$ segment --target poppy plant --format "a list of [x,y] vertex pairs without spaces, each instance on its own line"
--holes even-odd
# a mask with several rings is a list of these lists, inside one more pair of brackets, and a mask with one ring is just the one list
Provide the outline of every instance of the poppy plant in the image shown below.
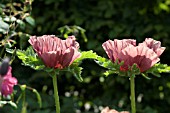
[[77,39],[73,36],[69,36],[66,40],[61,40],[60,38],[56,37],[53,35],[44,35],[39,37],[33,36],[30,37],[29,42],[31,44],[38,55],[42,60],[47,67],[62,69],[69,66],[71,63],[81,55],[79,51],[78,53],[79,46],[79,43],[74,40]]
[[110,40],[107,41],[102,45],[108,56],[112,61],[113,62],[115,62],[117,59],[119,62],[124,61],[124,63],[120,68],[120,70],[125,71],[129,69],[129,67],[133,65],[133,64],[137,64],[137,67],[141,70],[139,71],[143,72],[147,70],[153,66],[155,64],[160,61],[159,57],[163,52],[165,49],[165,47],[161,47],[161,43],[150,38],[146,38],[146,39],[143,43],[139,43],[138,47],[137,45],[136,47],[136,41],[132,39],[127,39],[119,40],[115,39],[114,41]]
[[0,76],[0,91],[2,94],[2,95],[6,96],[12,94],[14,85],[17,85],[17,79],[14,77],[12,77],[12,73],[11,72],[12,68],[10,67],[9,66],[8,71],[5,75],[2,76],[4,77]]
[[[79,47],[79,43],[75,41],[77,39],[73,36],[69,36],[66,40],[61,40],[60,38],[56,37],[53,35],[44,35],[39,37],[35,36],[31,36],[29,40],[29,42],[38,55],[42,60],[47,68],[48,67],[55,69],[60,69],[60,70],[71,65],[75,59],[79,58],[81,55],[79,51],[78,52]],[[54,93],[56,108],[56,113],[60,113],[60,106],[58,93],[57,82],[56,72],[55,71],[49,74],[53,75],[52,76],[53,81]]]
[[[119,63],[123,61],[124,62],[123,65],[120,66],[120,71],[122,71],[126,72],[129,70],[131,71],[134,64],[138,67],[141,73],[145,72],[146,71],[156,64],[156,63],[160,61],[159,57],[163,52],[165,49],[165,47],[161,47],[161,42],[159,41],[157,41],[151,38],[146,38],[145,41],[136,45],[136,40],[131,39],[127,39],[119,40],[115,39],[114,41],[110,40],[107,41],[102,44],[104,45],[102,45],[108,56],[113,63],[117,61]],[[131,99],[131,103],[132,113],[136,113],[135,96],[135,90],[134,77],[135,79],[134,73],[131,73],[130,78]]]

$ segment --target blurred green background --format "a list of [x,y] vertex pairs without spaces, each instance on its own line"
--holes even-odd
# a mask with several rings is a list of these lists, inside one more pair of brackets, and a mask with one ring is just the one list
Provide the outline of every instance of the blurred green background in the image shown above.
[[[11,4],[18,10],[25,10],[24,14],[29,13],[30,15],[21,22],[18,22],[19,27],[10,30],[12,31],[7,34],[12,36],[14,30],[17,35],[11,38],[16,41],[11,48],[18,47],[16,48],[25,50],[29,46],[28,42],[29,35],[42,35],[46,34],[50,35],[52,34],[62,38],[67,35],[75,35],[80,45],[80,50],[94,50],[98,55],[108,58],[101,45],[108,40],[129,38],[136,39],[138,43],[143,41],[147,38],[151,37],[162,42],[162,46],[167,47],[161,58],[161,62],[170,65],[170,12],[170,0],[150,0],[146,1],[140,0],[34,0],[33,2],[30,0],[1,0],[0,7],[10,10],[11,8]],[[130,111],[129,88],[129,78],[119,77],[116,75],[112,75],[105,77],[102,73],[106,70],[99,66],[92,60],[84,60],[81,65],[84,69],[82,75],[84,82],[80,83],[69,73],[65,73],[58,76],[58,85],[61,107],[61,113],[99,113],[102,108],[106,106],[119,110],[126,110]],[[26,90],[27,113],[55,113],[55,110],[53,94],[52,80],[44,71],[35,71],[31,68],[22,66],[21,61],[16,58],[12,64],[13,70],[13,74],[18,80],[20,84],[25,84],[38,90],[42,97],[43,107],[39,109],[36,97],[30,90]],[[147,80],[141,76],[136,76],[136,91],[137,113],[168,113],[170,104],[170,74],[162,74],[162,77],[158,78],[151,75],[152,80]],[[21,113],[21,106],[22,102],[19,102],[18,109],[14,109],[9,104],[0,109],[0,113]],[[14,99],[16,100],[21,92],[18,86],[14,87],[17,91]],[[2,41],[6,34],[3,30],[0,30],[1,34],[0,37]],[[4,19],[4,14],[0,11],[2,19]],[[7,24],[15,22],[6,21]],[[21,18],[17,15],[13,15],[17,18]],[[9,15],[7,11],[6,15]],[[24,7],[25,9],[19,8]],[[2,52],[3,47],[1,47]]]

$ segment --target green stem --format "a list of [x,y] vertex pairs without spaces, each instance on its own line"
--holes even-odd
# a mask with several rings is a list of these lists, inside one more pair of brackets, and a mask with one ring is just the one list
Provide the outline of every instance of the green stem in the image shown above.
[[58,93],[57,82],[57,76],[55,75],[52,76],[53,81],[54,93],[55,103],[56,109],[56,113],[60,113],[60,106]]
[[135,78],[136,77],[132,76],[130,78],[130,82],[131,96],[131,109],[132,113],[136,113],[136,109],[135,96]]
[[3,52],[4,54],[5,47],[6,46],[4,46],[1,51],[0,54],[0,58],[2,58]]

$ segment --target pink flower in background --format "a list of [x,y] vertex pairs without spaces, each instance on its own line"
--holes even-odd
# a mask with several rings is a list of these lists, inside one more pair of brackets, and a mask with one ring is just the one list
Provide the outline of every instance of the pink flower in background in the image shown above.
[[161,47],[161,42],[157,41],[154,40],[150,38],[146,38],[146,39],[143,43],[139,43],[138,47],[137,45],[136,47],[136,41],[131,39],[118,40],[116,39],[113,41],[109,40],[104,43],[102,45],[107,54],[112,61],[114,63],[117,58],[119,62],[124,61],[124,63],[120,68],[120,70],[125,71],[129,69],[129,66],[131,66],[136,63],[141,72],[143,72],[147,70],[153,66],[155,64],[160,61],[159,57],[163,52],[165,49],[165,47]]
[[127,111],[123,111],[119,112],[113,109],[109,109],[109,107],[105,107],[101,112],[102,113],[130,113]]
[[17,85],[17,79],[14,77],[12,77],[12,72],[11,74],[12,68],[10,67],[9,66],[7,74],[5,76],[1,77],[0,78],[0,90],[3,96],[4,95],[6,96],[12,94],[14,85]]
[[39,37],[33,36],[30,37],[29,42],[31,44],[38,55],[42,60],[47,67],[63,69],[63,68],[67,67],[72,64],[75,59],[79,58],[81,54],[78,51],[79,47],[79,43],[75,41],[77,39],[73,36],[69,36],[66,40],[61,40],[60,38],[56,37],[53,35],[44,35]]

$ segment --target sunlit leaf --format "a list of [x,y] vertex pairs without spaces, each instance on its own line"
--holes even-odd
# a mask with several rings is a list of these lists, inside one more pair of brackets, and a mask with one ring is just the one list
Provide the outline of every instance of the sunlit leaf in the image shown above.
[[170,66],[169,66],[166,64],[156,63],[158,64],[156,64],[151,68],[144,73],[150,73],[155,76],[158,77],[162,76],[161,75],[160,73],[169,73],[170,71]]
[[[22,64],[26,66],[30,66],[32,68],[36,70],[41,70],[45,68],[45,66],[41,60],[42,59],[39,59],[37,55],[34,51],[31,46],[29,47],[28,47],[26,51],[22,50],[17,50],[16,53],[19,59],[22,60],[23,63]],[[15,51],[8,49],[7,52],[12,53]]]
[[116,71],[114,70],[120,70],[120,66],[124,64],[122,63],[124,62],[118,63],[118,61],[114,61],[116,62],[114,63],[110,60],[103,57],[99,57],[98,55],[97,60],[95,60],[96,63],[103,67],[108,69]]
[[81,57],[75,60],[75,62],[79,62],[85,59],[97,59],[98,55],[91,50],[89,51],[85,51],[81,52]]
[[167,4],[163,3],[159,3],[159,6],[161,9],[166,11],[169,12],[169,6]]

